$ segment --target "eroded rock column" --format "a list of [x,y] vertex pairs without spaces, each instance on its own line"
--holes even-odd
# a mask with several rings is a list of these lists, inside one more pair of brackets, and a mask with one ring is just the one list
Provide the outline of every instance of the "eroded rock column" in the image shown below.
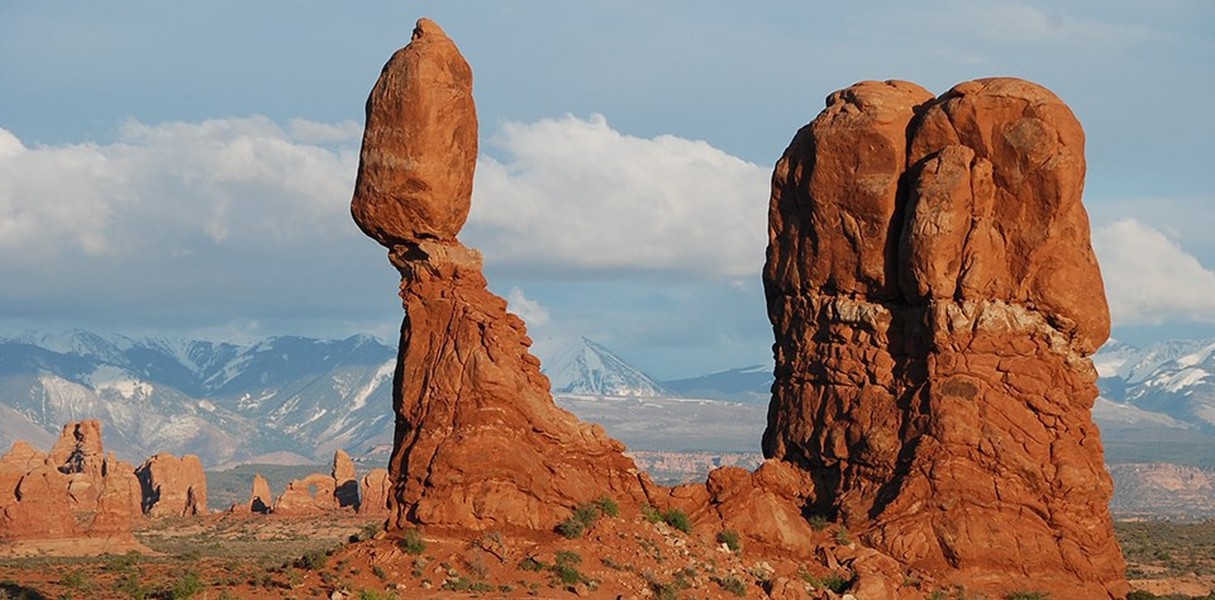
[[410,44],[393,55],[370,94],[352,215],[362,230],[389,249],[389,259],[401,274],[400,294],[406,314],[402,326],[393,402],[397,420],[394,448],[389,467],[392,497],[389,529],[415,524],[481,529],[511,526],[548,530],[567,517],[575,505],[604,495],[639,503],[645,500],[644,480],[619,443],[607,437],[599,426],[586,425],[554,405],[537,359],[531,355],[524,322],[506,311],[506,302],[487,290],[480,253],[455,239],[469,212],[477,148],[477,125],[470,68],[453,43],[433,21],[419,20]]
[[796,136],[774,171],[765,285],[776,341],[776,381],[764,443],[765,454],[797,464],[814,478],[816,493],[807,510],[836,516],[878,548],[911,566],[974,589],[1004,592],[1031,587],[1075,597],[1123,596],[1128,590],[1107,507],[1113,488],[1103,466],[1100,438],[1091,416],[1096,376],[1089,357],[1109,335],[1109,315],[1081,198],[1085,166],[1083,130],[1068,108],[1048,90],[1022,80],[1000,78],[961,83],[937,99],[913,84],[864,82],[829,96],[826,109]]

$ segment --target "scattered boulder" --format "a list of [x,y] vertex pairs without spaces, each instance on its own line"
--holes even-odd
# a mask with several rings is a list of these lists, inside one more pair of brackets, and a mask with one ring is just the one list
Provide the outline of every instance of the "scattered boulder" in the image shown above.
[[549,530],[568,517],[577,505],[605,495],[634,504],[645,503],[648,480],[600,426],[584,424],[554,404],[538,360],[527,351],[531,343],[522,320],[507,311],[507,303],[487,290],[480,254],[455,240],[467,216],[477,149],[471,71],[454,44],[434,22],[419,20],[409,45],[397,52],[385,67],[368,100],[366,127],[351,215],[364,232],[389,249],[389,259],[401,274],[400,296],[405,309],[394,388],[397,429],[389,468],[394,486],[390,529],[418,524],[451,526],[478,530],[508,526]]
[[1062,597],[1121,597],[1129,590],[1108,510],[1112,487],[1103,465],[1101,439],[1089,413],[1097,393],[1090,355],[1109,335],[1109,315],[1082,202],[1084,133],[1069,109],[1050,91],[1021,79],[999,78],[961,83],[938,98],[906,82],[862,82],[829,96],[825,111],[798,133],[774,169],[764,284],[775,337],[775,383],[763,445],[765,455],[794,465],[814,481],[807,511],[840,520],[869,544],[910,567],[976,591],[1005,593],[1028,579]]
[[261,514],[266,514],[270,512],[273,505],[273,495],[268,481],[261,474],[255,474],[252,484],[252,490],[249,505],[250,512]]
[[186,455],[180,458],[168,453],[158,453],[145,461],[135,472],[142,486],[142,501],[144,514],[154,517],[167,516],[186,516],[206,514],[206,479],[200,459],[195,455]]

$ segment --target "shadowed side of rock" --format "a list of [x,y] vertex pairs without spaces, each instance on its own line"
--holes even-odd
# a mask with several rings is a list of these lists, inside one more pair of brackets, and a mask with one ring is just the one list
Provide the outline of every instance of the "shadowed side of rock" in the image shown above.
[[800,132],[775,168],[770,213],[770,242],[764,280],[776,341],[776,380],[764,442],[765,454],[801,466],[815,481],[809,511],[840,519],[874,546],[906,564],[976,590],[1009,592],[1029,578],[1042,589],[1074,597],[1121,596],[1128,590],[1107,507],[1113,489],[1103,467],[1100,437],[1089,412],[1097,393],[1090,356],[1109,334],[1109,316],[1081,199],[1084,173],[1083,132],[1060,99],[1036,84],[1008,78],[961,83],[937,100],[902,82],[864,82],[832,95],[824,112]]
[[480,529],[508,526],[549,530],[567,517],[575,506],[604,495],[633,502],[644,502],[646,480],[624,454],[622,445],[555,406],[538,362],[528,351],[531,342],[521,320],[507,312],[505,301],[487,291],[479,254],[455,240],[467,216],[476,156],[476,116],[472,98],[471,70],[452,42],[436,24],[424,18],[417,23],[410,45],[397,52],[385,67],[367,102],[367,123],[351,213],[362,230],[389,249],[389,259],[402,275],[400,294],[405,310],[394,389],[397,425],[390,467],[392,490],[390,528],[418,524]]

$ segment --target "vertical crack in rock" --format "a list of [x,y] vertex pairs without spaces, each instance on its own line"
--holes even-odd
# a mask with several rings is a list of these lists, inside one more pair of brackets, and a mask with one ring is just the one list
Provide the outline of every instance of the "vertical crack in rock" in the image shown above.
[[763,444],[766,456],[794,464],[813,478],[815,489],[806,511],[839,518],[871,545],[910,566],[977,590],[1008,591],[999,587],[1024,576],[1038,587],[1072,597],[1124,596],[1129,590],[1108,510],[1112,488],[1091,414],[1097,379],[1089,357],[1109,335],[1109,314],[1081,200],[1085,169],[1083,130],[1069,109],[1048,90],[1020,79],[998,78],[961,83],[937,99],[920,87],[904,82],[861,82],[830,96],[822,113],[798,133],[774,169],[764,283],[775,339],[776,377]]
[[649,481],[600,426],[584,424],[554,404],[538,361],[527,351],[531,343],[522,320],[506,311],[506,301],[487,291],[480,253],[455,239],[468,216],[477,151],[477,125],[470,67],[437,23],[421,18],[408,45],[390,58],[368,98],[366,127],[351,212],[357,224],[369,236],[389,249],[389,260],[401,274],[400,296],[405,310],[393,396],[397,427],[389,471],[389,529],[418,524],[478,530],[505,527],[550,529],[569,516],[575,506],[604,495],[637,504],[645,502]]

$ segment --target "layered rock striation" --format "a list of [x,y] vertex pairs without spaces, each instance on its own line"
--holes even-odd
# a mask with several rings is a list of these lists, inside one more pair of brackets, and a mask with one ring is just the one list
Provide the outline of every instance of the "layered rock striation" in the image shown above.
[[406,314],[402,324],[393,400],[397,421],[391,465],[390,529],[418,524],[476,529],[511,527],[550,529],[569,516],[575,506],[604,495],[641,503],[647,482],[616,441],[555,406],[521,319],[507,312],[506,301],[487,291],[480,254],[455,239],[469,211],[477,146],[471,70],[453,43],[434,21],[420,19],[408,46],[398,51],[386,65],[370,95],[352,212],[358,227],[389,249],[389,260],[401,274],[400,294]]
[[1090,356],[1109,335],[1109,313],[1081,199],[1085,168],[1083,131],[1071,111],[1051,91],[1020,79],[998,78],[960,83],[939,98],[907,81],[862,82],[831,95],[821,115],[799,131],[776,166],[773,177],[764,283],[775,339],[775,380],[763,445],[766,456],[794,464],[815,481],[805,511],[838,518],[870,544],[907,565],[973,589],[999,591],[1028,577],[1040,588],[1072,597],[1123,596],[1128,590],[1107,507],[1113,488],[1102,462],[1102,445],[1090,411],[1098,390]]

